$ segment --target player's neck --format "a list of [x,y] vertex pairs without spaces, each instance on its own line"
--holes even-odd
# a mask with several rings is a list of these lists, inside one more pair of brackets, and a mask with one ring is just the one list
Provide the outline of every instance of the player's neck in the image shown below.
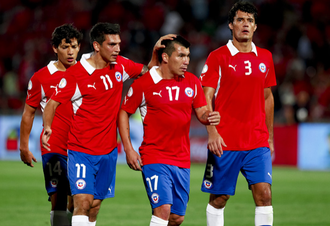
[[175,77],[168,69],[168,68],[161,65],[160,67],[156,69],[157,73],[164,79],[173,79]]
[[60,71],[66,71],[67,67],[65,67],[65,66],[61,61],[57,60],[54,64],[55,67]]
[[94,52],[88,60],[87,58],[87,61],[90,65],[96,69],[102,69],[106,67],[110,64],[110,62],[106,62],[99,54],[95,53]]
[[242,41],[238,41],[237,39],[233,38],[233,44],[239,51],[244,53],[249,52],[253,51],[252,50],[252,40]]

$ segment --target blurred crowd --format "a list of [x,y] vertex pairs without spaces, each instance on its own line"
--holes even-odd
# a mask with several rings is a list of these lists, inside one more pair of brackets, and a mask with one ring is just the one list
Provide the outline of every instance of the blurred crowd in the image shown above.
[[[226,44],[231,35],[227,20],[227,13],[236,0],[107,0],[0,0],[0,114],[21,114],[23,109],[28,81],[34,72],[47,65],[50,60],[56,59],[50,44],[51,35],[54,28],[65,23],[71,23],[84,33],[84,39],[78,59],[82,53],[91,51],[88,34],[91,27],[98,22],[120,23],[121,28],[121,54],[137,62],[148,64],[153,46],[160,36],[169,33],[177,33],[188,39],[191,43],[191,61],[188,70],[199,77],[202,68],[209,53],[220,46]],[[253,0],[259,11],[258,27],[254,37],[254,42],[257,46],[266,48],[272,52],[277,76],[277,86],[272,88],[275,100],[275,124],[288,125],[303,122],[311,122],[330,121],[330,5],[328,0]]]

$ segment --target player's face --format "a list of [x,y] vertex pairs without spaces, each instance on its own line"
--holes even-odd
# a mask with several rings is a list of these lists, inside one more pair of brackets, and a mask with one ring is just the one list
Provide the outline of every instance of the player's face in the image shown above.
[[189,48],[185,48],[185,47],[175,43],[174,45],[175,49],[175,50],[168,59],[168,65],[169,69],[172,74],[181,76],[182,75],[186,72],[189,64],[190,58],[190,52]]
[[243,12],[239,10],[234,18],[233,23],[229,23],[229,28],[232,30],[233,38],[239,42],[245,42],[252,41],[252,38],[255,31],[257,27],[253,14],[247,13],[248,12]]
[[72,38],[70,43],[66,43],[66,39],[62,39],[61,43],[60,44],[56,49],[53,45],[53,49],[56,54],[57,52],[58,59],[58,63],[63,65],[66,69],[67,68],[75,64],[77,56],[78,53],[80,49],[80,45],[78,43],[76,38],[73,39]]
[[119,35],[117,34],[113,34],[109,35],[105,35],[105,40],[99,48],[100,54],[102,58],[103,58],[105,62],[115,62],[120,51],[120,46],[121,40]]

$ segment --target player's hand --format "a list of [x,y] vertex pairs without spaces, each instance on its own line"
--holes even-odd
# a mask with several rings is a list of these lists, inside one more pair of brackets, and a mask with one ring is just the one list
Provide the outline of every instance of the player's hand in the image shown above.
[[50,144],[48,142],[52,133],[52,130],[49,128],[44,128],[44,131],[42,135],[42,144],[44,148],[48,151],[50,151]]
[[271,156],[273,156],[274,152],[274,142],[272,140],[268,140],[269,145],[271,153]]
[[127,151],[126,152],[126,160],[129,167],[134,170],[138,171],[142,171],[142,168],[141,168],[143,165],[142,160],[140,156],[136,151],[132,149],[133,150]]
[[214,133],[209,134],[208,141],[208,149],[215,155],[219,157],[223,154],[223,151],[222,146],[227,147],[223,139],[218,132],[214,132]]
[[210,112],[208,116],[208,119],[209,125],[215,125],[213,126],[219,125],[220,121],[220,116],[219,112],[215,111],[211,112]]
[[175,34],[168,34],[163,36],[156,42],[156,43],[153,50],[154,52],[157,51],[162,48],[165,48],[165,45],[163,45],[160,43],[164,40],[173,40],[174,37],[175,39],[177,35]]
[[34,167],[33,162],[31,161],[37,162],[36,158],[33,156],[32,152],[27,149],[24,149],[20,147],[20,155],[22,162],[28,166],[33,167]]

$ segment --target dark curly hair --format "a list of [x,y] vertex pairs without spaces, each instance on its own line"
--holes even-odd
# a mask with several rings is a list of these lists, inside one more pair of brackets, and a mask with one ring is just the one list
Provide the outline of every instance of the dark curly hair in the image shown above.
[[229,23],[233,23],[235,15],[236,15],[237,11],[239,11],[239,10],[243,12],[250,13],[248,14],[253,14],[256,25],[257,23],[258,12],[257,9],[252,3],[244,1],[239,1],[235,3],[231,9],[228,14],[228,21]]
[[110,35],[114,34],[114,35],[118,34],[119,36],[120,32],[120,26],[119,24],[115,24],[104,22],[99,22],[93,26],[90,32],[90,42],[93,49],[93,42],[95,41],[101,44],[105,41],[105,35]]
[[71,39],[72,39],[76,38],[78,43],[79,44],[80,44],[83,38],[83,34],[76,28],[71,24],[65,24],[58,27],[56,27],[52,34],[51,42],[52,46],[53,46],[57,48],[61,43],[64,38],[66,42],[67,43],[71,43]]

